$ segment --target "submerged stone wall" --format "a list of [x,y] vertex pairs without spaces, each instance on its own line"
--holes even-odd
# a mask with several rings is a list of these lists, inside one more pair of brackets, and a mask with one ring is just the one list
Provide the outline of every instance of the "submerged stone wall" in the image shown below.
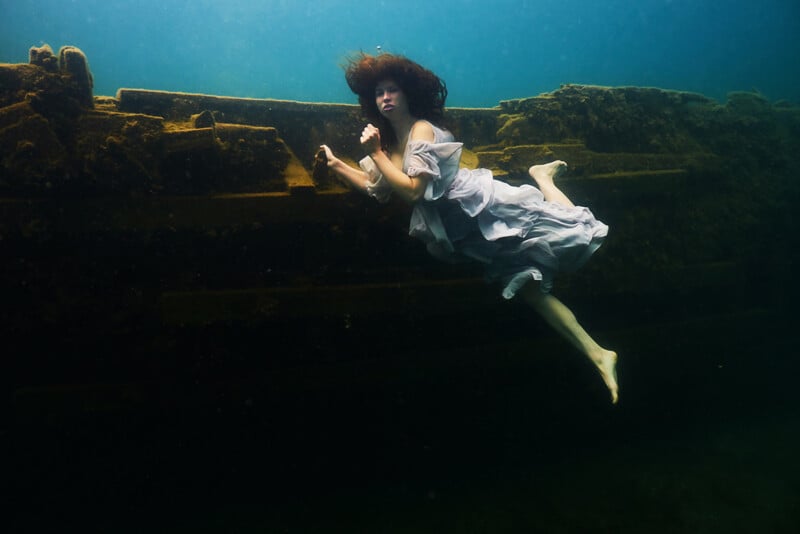
[[[493,322],[501,322],[516,314],[516,308],[499,306],[496,288],[484,288],[478,268],[440,265],[406,235],[408,209],[397,201],[382,207],[345,189],[328,172],[318,146],[325,142],[351,163],[362,157],[356,135],[363,125],[357,106],[235,98],[121,88],[115,97],[92,97],[88,61],[77,49],[67,48],[58,58],[46,48],[32,49],[30,65],[0,65],[0,247],[6,260],[0,284],[7,304],[0,319],[21,345],[47,331],[69,352],[91,352],[112,339],[142,343],[161,355],[211,325],[274,328],[271,348],[276,358],[295,349],[299,332],[307,349],[317,341],[303,333],[313,326],[334,354],[337,344],[371,332],[365,318],[388,317],[397,325],[447,315],[452,324],[482,327],[488,305]],[[734,93],[722,104],[699,95],[649,88],[566,85],[551,93],[502,103],[491,109],[448,109],[448,125],[465,145],[463,166],[491,168],[498,178],[520,184],[529,165],[564,158],[571,167],[561,186],[577,204],[587,205],[612,228],[605,246],[580,273],[558,279],[556,292],[570,302],[599,302],[619,314],[700,313],[712,308],[745,309],[781,301],[797,286],[791,274],[798,265],[796,232],[800,143],[800,108],[749,93]],[[93,337],[98,330],[108,333],[104,340]]]

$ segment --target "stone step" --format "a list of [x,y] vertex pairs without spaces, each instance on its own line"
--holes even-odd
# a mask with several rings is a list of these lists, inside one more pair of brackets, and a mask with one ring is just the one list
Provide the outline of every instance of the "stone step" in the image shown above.
[[185,326],[245,321],[249,323],[290,318],[336,317],[390,315],[413,309],[415,314],[426,316],[449,313],[454,307],[459,310],[480,309],[497,300],[496,292],[485,291],[482,279],[469,278],[465,279],[425,280],[403,283],[380,283],[351,285],[263,288],[248,288],[217,291],[188,291],[164,293],[160,300],[161,317],[164,324]]
[[669,154],[651,153],[599,153],[588,150],[581,143],[571,143],[561,144],[554,143],[537,145],[518,145],[501,150],[479,151],[475,153],[478,160],[477,166],[491,169],[499,176],[525,176],[530,166],[560,159],[568,162],[569,170],[565,178],[581,176],[597,176],[609,174],[631,174],[635,172],[646,172],[688,168],[701,166],[707,168],[715,164],[716,156],[706,153]]
[[[459,314],[488,309],[501,303],[494,285],[489,289],[481,278],[466,278],[344,285],[245,288],[213,291],[189,291],[167,292],[161,295],[160,306],[162,321],[166,324],[184,326],[242,322],[255,323],[277,319],[296,318],[368,316],[399,314],[403,316],[413,313],[415,317],[425,317],[448,313],[457,308]],[[744,267],[736,262],[709,262],[661,269],[650,272],[649,276],[628,280],[625,284],[605,291],[592,289],[592,298],[612,297],[627,294],[681,294],[687,291],[733,289],[743,284],[745,277]],[[577,283],[572,289],[568,283],[558,285],[559,294],[569,295],[581,289]]]
[[[0,215],[9,221],[46,220],[63,232],[83,232],[138,229],[149,230],[160,228],[207,228],[257,223],[262,224],[334,222],[350,218],[376,217],[405,219],[407,215],[404,206],[397,204],[377,205],[372,200],[335,185],[319,189],[306,169],[290,151],[290,159],[285,171],[286,187],[280,191],[253,193],[225,193],[210,195],[156,195],[140,197],[105,196],[78,198],[28,198],[10,197],[0,198]],[[601,200],[612,194],[620,198],[674,193],[688,177],[686,169],[664,169],[660,170],[615,172],[574,176],[570,173],[563,178],[561,184],[568,195],[578,193],[589,202]],[[499,173],[497,177],[515,185],[532,183],[528,176],[510,176]],[[202,142],[211,143],[210,137],[204,137]]]
[[121,88],[117,93],[118,106],[121,111],[152,114],[163,117],[170,122],[188,122],[191,117],[204,112],[210,113],[218,123],[224,123],[278,128],[279,135],[298,157],[299,161],[309,169],[320,144],[328,144],[336,149],[337,155],[354,155],[362,153],[358,141],[358,133],[363,126],[358,106],[345,104],[316,103],[270,99],[242,98],[186,93]]
[[108,196],[77,198],[36,198],[0,197],[0,218],[25,225],[27,221],[38,221],[50,228],[57,228],[59,233],[83,233],[136,230],[147,231],[162,228],[208,228],[255,224],[309,224],[333,222],[354,218],[376,217],[379,211],[384,218],[397,215],[403,207],[398,205],[378,206],[371,199],[353,194],[343,188],[315,189],[311,177],[304,167],[295,161],[291,161],[286,170],[288,188],[284,191],[253,193],[225,193],[210,195],[157,195],[141,197]]
[[[573,176],[571,173],[559,178],[559,187],[575,204],[592,206],[603,205],[607,210],[610,206],[629,203],[637,199],[665,200],[686,189],[690,173],[685,169],[661,169],[663,170],[627,171]],[[497,174],[497,178],[513,185],[533,184],[532,180],[526,173],[522,175]],[[660,212],[671,209],[672,203],[654,209]]]
[[656,193],[673,194],[678,186],[688,177],[688,170],[679,168],[668,169],[614,172],[591,174],[574,178],[564,182],[579,184],[589,192],[603,188],[614,187],[616,192],[635,195],[645,193]]

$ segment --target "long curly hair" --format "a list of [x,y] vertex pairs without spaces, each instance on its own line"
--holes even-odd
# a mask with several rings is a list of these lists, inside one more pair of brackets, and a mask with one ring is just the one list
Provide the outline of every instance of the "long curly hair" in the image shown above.
[[401,55],[383,53],[373,56],[362,52],[352,57],[348,58],[344,66],[346,80],[351,90],[356,94],[363,113],[368,120],[379,127],[383,146],[387,149],[397,143],[397,138],[387,119],[380,112],[376,104],[375,91],[377,84],[383,80],[392,79],[400,88],[408,99],[409,111],[412,116],[441,125],[444,118],[444,105],[448,94],[445,82],[431,71]]

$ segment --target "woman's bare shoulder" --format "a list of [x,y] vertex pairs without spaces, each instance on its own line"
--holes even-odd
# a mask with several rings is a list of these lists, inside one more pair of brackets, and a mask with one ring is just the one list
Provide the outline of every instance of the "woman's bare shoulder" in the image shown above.
[[426,120],[416,120],[412,128],[410,135],[410,140],[419,141],[424,141],[433,142],[435,139],[435,134],[433,125]]

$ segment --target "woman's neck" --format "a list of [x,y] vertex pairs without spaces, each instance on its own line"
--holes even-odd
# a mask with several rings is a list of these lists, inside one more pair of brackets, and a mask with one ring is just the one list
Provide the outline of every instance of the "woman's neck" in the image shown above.
[[403,150],[407,142],[412,128],[418,119],[410,115],[403,116],[389,122],[396,136],[398,145],[397,149],[401,151]]

